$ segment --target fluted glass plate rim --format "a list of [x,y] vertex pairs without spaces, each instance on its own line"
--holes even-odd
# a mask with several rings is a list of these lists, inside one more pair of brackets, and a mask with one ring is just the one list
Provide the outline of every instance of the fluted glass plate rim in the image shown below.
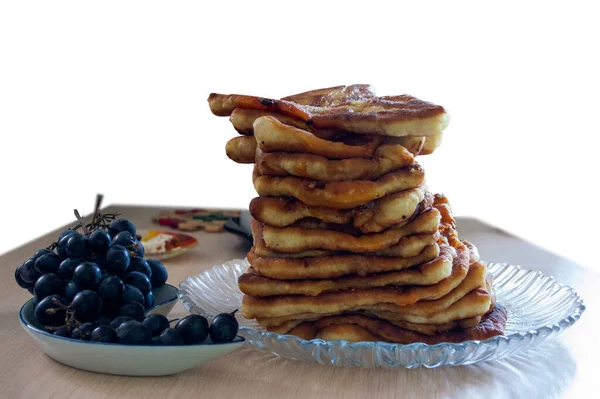
[[[382,364],[365,365],[364,367],[411,367],[424,366],[430,368],[442,366],[463,365],[506,357],[522,349],[527,350],[563,332],[578,321],[586,308],[584,302],[573,287],[557,282],[553,276],[549,276],[540,271],[532,270],[513,264],[497,262],[483,262],[494,276],[509,272],[530,279],[543,279],[544,283],[559,291],[566,291],[562,294],[570,300],[570,314],[552,323],[534,328],[481,340],[471,340],[458,343],[441,343],[430,345],[420,342],[408,344],[381,342],[369,342],[329,341],[321,339],[305,340],[296,336],[271,332],[241,324],[245,322],[254,322],[238,316],[241,321],[239,334],[245,338],[247,344],[254,348],[268,351],[277,356],[301,360],[311,360],[323,364],[333,364],[359,366],[348,359],[343,359],[337,362],[335,356],[325,363],[315,353],[319,354],[323,351],[330,352],[339,350],[347,352],[365,350],[374,352],[383,351],[393,354],[400,352],[404,354],[414,354],[418,357],[411,362],[398,361],[394,364]],[[192,313],[199,313],[209,317],[215,316],[200,308],[190,297],[192,293],[189,287],[191,282],[211,274],[215,275],[224,272],[237,280],[237,276],[245,271],[249,265],[247,260],[235,259],[211,268],[195,276],[188,277],[179,284],[178,296],[185,308]],[[420,356],[441,351],[446,355],[472,349],[470,353],[485,347],[492,350],[487,355],[453,362],[425,362]],[[287,353],[279,348],[273,348],[273,342],[288,344],[291,352],[300,348],[306,352],[304,359],[300,359],[294,353]],[[502,346],[509,349],[500,354],[496,354],[498,348]],[[213,286],[212,289],[221,293],[223,287]],[[243,294],[238,290],[239,299]],[[525,341],[526,345],[518,345]]]

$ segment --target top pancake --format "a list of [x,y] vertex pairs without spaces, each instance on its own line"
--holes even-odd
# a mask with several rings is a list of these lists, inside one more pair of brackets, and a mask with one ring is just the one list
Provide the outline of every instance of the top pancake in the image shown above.
[[211,93],[208,99],[211,110],[215,115],[228,116],[237,108],[276,112],[291,117],[317,129],[339,129],[356,133],[389,136],[426,136],[438,134],[448,125],[449,119],[443,107],[406,95],[377,97],[370,85],[350,85],[310,91],[283,98],[279,100],[243,95],[226,95]]

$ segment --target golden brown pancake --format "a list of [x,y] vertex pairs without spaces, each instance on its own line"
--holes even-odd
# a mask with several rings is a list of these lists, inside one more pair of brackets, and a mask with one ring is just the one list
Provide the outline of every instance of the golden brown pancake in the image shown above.
[[410,152],[402,146],[395,144],[386,144],[378,147],[371,158],[355,158],[336,160],[331,160],[321,156],[312,154],[279,152],[273,153],[265,153],[258,159],[257,170],[261,175],[278,176],[295,176],[320,181],[374,180],[388,173],[401,169],[414,163],[414,158]]
[[248,272],[239,277],[238,281],[240,290],[247,295],[262,297],[278,295],[305,295],[314,296],[327,292],[332,292],[351,289],[362,289],[392,285],[397,286],[415,285],[430,286],[439,283],[453,274],[455,279],[460,278],[462,272],[465,276],[467,268],[459,264],[453,265],[453,260],[456,253],[450,246],[441,247],[440,254],[436,259],[413,268],[390,272],[363,276],[353,275],[327,280],[277,280],[259,276],[252,267]]
[[363,308],[379,304],[393,304],[398,307],[400,312],[412,315],[425,314],[430,314],[441,311],[460,299],[472,290],[485,285],[485,266],[476,263],[469,267],[468,260],[469,254],[459,250],[457,256],[454,260],[452,274],[448,277],[436,284],[425,286],[408,286],[404,287],[390,286],[368,289],[356,289],[322,294],[315,296],[286,295],[267,297],[255,297],[244,295],[242,303],[242,313],[245,318],[264,318],[294,315],[306,313],[327,314],[334,314],[350,310],[359,310]]
[[273,227],[285,227],[293,225],[302,220],[308,218],[316,219],[326,223],[343,225],[352,224],[364,233],[379,232],[392,226],[398,227],[409,222],[421,212],[430,207],[432,203],[432,195],[425,192],[423,187],[418,187],[413,189],[405,190],[368,203],[360,207],[344,210],[335,209],[319,206],[312,206],[290,197],[258,197],[253,199],[250,204],[249,209],[253,218]]
[[[486,314],[478,325],[469,328],[457,329],[433,335],[428,335],[408,330],[381,319],[358,315],[346,316],[329,316],[310,323],[302,323],[302,328],[293,329],[287,333],[293,335],[295,331],[304,332],[300,338],[307,339],[316,338],[332,340],[348,340],[353,342],[364,341],[382,341],[394,343],[406,344],[421,342],[432,345],[444,342],[456,343],[472,340],[484,340],[504,333],[507,316],[507,311],[502,305],[497,304],[492,311]],[[315,334],[311,336],[311,332]]]
[[219,116],[228,116],[237,108],[252,109],[276,112],[299,120],[317,129],[340,129],[360,134],[371,134],[387,136],[427,136],[439,133],[448,125],[449,118],[443,107],[405,95],[377,97],[370,85],[351,85],[315,90],[286,97],[280,100],[240,95],[226,95],[211,93],[208,100],[212,112]]
[[280,280],[309,279],[324,279],[335,278],[350,274],[365,275],[405,269],[435,259],[440,253],[439,246],[435,244],[425,248],[420,254],[409,258],[399,258],[370,256],[359,254],[347,254],[322,257],[300,258],[257,257],[253,247],[248,254],[248,260],[259,275]]
[[[307,250],[318,249],[357,252],[375,252],[383,250],[403,241],[406,248],[419,248],[427,237],[437,233],[439,224],[439,214],[436,208],[431,209],[417,216],[413,221],[399,228],[389,229],[382,232],[357,236],[333,230],[309,229],[289,227],[282,228],[263,225],[262,236],[268,249],[276,252],[289,253],[295,253]],[[415,256],[416,253],[401,256]]]
[[374,181],[363,180],[335,182],[321,182],[295,177],[283,177],[261,176],[256,171],[253,179],[255,189],[260,196],[291,196],[309,205],[328,207],[338,209],[349,209],[364,205],[371,201],[376,200],[391,194],[421,186],[424,181],[424,172],[418,164],[414,164],[400,170],[389,173]]

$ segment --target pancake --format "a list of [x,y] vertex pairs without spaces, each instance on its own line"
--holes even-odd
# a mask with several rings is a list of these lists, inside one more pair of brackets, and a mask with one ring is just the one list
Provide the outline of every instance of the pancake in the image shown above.
[[256,197],[250,203],[249,210],[253,218],[273,227],[285,227],[290,226],[306,218],[312,218],[326,223],[337,224],[352,224],[364,233],[378,232],[395,225],[408,223],[417,213],[430,207],[432,203],[432,196],[425,192],[424,186],[411,189],[402,191],[368,203],[360,207],[344,210],[334,209],[326,207],[308,205],[299,200],[288,197]]
[[469,267],[468,260],[469,254],[465,251],[459,251],[453,262],[452,272],[450,276],[436,284],[425,286],[390,286],[367,289],[357,289],[321,294],[316,296],[284,295],[268,297],[256,297],[245,295],[242,301],[242,313],[245,318],[262,318],[294,315],[306,313],[327,314],[335,314],[350,310],[359,310],[363,308],[379,304],[394,304],[402,312],[412,315],[430,314],[442,311],[471,291],[485,284],[485,266],[476,263]]
[[439,225],[439,212],[433,208],[415,217],[413,221],[399,228],[389,229],[382,232],[356,236],[333,230],[309,229],[290,227],[281,228],[263,225],[262,236],[267,247],[275,252],[294,253],[314,249],[319,249],[356,252],[374,252],[383,250],[397,244],[402,240],[407,248],[417,244],[424,238],[421,236],[428,236],[437,233]]
[[439,133],[448,125],[449,119],[443,107],[406,95],[376,97],[372,87],[368,85],[351,85],[315,90],[286,97],[280,100],[244,95],[227,95],[211,93],[208,100],[211,111],[217,116],[229,116],[237,108],[252,109],[275,112],[294,118],[316,129],[339,129],[360,134],[371,134],[387,136],[427,136]]
[[336,160],[331,160],[318,155],[302,153],[286,153],[282,152],[272,153],[265,153],[258,159],[257,170],[261,175],[278,176],[295,176],[320,181],[374,180],[388,173],[401,169],[414,163],[414,157],[405,147],[395,144],[386,144],[378,147],[371,158],[355,158]]
[[307,131],[283,124],[273,117],[260,117],[254,123],[254,133],[258,147],[265,153],[277,152],[296,153],[301,153],[319,155],[329,159],[367,158],[372,156],[379,145],[381,140],[377,137],[353,137],[344,141],[331,141],[320,138]]
[[313,322],[303,323],[287,333],[294,335],[295,332],[304,332],[300,338],[307,339],[317,338],[331,340],[346,340],[354,342],[367,341],[382,341],[394,343],[405,344],[420,342],[432,345],[444,342],[456,343],[472,340],[484,340],[504,333],[507,316],[507,310],[498,303],[491,312],[487,313],[478,325],[468,328],[460,328],[433,335],[428,335],[408,330],[381,319],[357,315],[347,316],[332,316],[323,318]]
[[254,246],[247,255],[249,262],[260,276],[283,280],[308,279],[329,279],[351,274],[367,275],[373,273],[380,273],[405,269],[434,259],[441,253],[438,244],[427,246],[419,255],[407,258],[382,257],[357,254],[343,254],[324,257],[294,258],[261,257],[256,254]]
[[386,286],[390,285],[399,286],[413,285],[428,286],[434,285],[449,277],[454,273],[454,278],[460,278],[461,273],[466,274],[466,266],[463,270],[459,264],[453,265],[455,251],[447,246],[440,249],[440,256],[429,262],[419,265],[418,267],[378,274],[372,274],[364,276],[352,275],[330,280],[295,280],[283,281],[259,276],[254,269],[250,268],[248,272],[239,277],[238,282],[240,290],[247,295],[262,297],[278,295],[304,295],[315,296],[327,292],[332,292],[353,289],[361,289]]
[[328,207],[338,209],[350,209],[363,205],[391,194],[421,186],[424,181],[424,172],[418,164],[414,164],[400,170],[386,174],[375,181],[363,180],[335,182],[319,182],[312,180],[295,177],[276,177],[259,175],[256,171],[253,179],[255,189],[260,196],[291,196],[309,205]]
[[251,136],[239,136],[241,137],[236,137],[230,140],[226,143],[226,153],[229,158],[234,161],[238,163],[245,164],[251,164],[255,162],[256,145],[256,141],[255,137]]
[[[439,241],[440,234],[437,232],[433,234],[416,235],[403,238],[389,247],[373,252],[363,252],[364,255],[386,257],[399,257],[406,258],[418,255],[428,246],[435,244]],[[321,256],[322,257],[345,254],[351,251],[338,250],[316,249],[309,249],[296,252],[277,252],[268,248],[263,238],[263,225],[254,219],[251,224],[254,243],[254,251],[257,256],[265,257],[294,258],[308,258]]]

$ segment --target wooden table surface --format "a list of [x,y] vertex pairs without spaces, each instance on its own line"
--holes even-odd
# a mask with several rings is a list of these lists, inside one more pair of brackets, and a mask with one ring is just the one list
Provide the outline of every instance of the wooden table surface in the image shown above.
[[[0,398],[61,398],[66,397],[91,398],[190,398],[194,397],[259,398],[322,398],[336,397],[359,398],[375,397],[438,398],[578,398],[597,397],[600,387],[600,346],[596,341],[599,335],[600,277],[594,272],[473,219],[458,218],[460,236],[476,243],[483,259],[518,264],[555,276],[559,282],[574,286],[584,299],[587,309],[579,322],[560,337],[533,350],[506,359],[468,366],[432,369],[370,369],[342,368],[282,359],[246,348],[238,350],[191,370],[173,376],[154,378],[110,376],[82,371],[65,366],[47,357],[21,328],[18,315],[21,305],[30,298],[29,293],[16,285],[13,275],[15,267],[39,249],[52,242],[63,227],[0,257]],[[239,237],[229,233],[214,234],[198,232],[192,234],[199,239],[200,245],[185,255],[164,262],[169,270],[169,283],[176,285],[187,276],[199,273],[213,265],[235,258],[243,258],[249,246]],[[109,210],[121,212],[122,216],[133,221],[140,230],[154,228],[149,219],[160,209],[112,205]],[[171,314],[182,315],[185,311],[179,303]],[[561,245],[558,233],[556,245]]]

